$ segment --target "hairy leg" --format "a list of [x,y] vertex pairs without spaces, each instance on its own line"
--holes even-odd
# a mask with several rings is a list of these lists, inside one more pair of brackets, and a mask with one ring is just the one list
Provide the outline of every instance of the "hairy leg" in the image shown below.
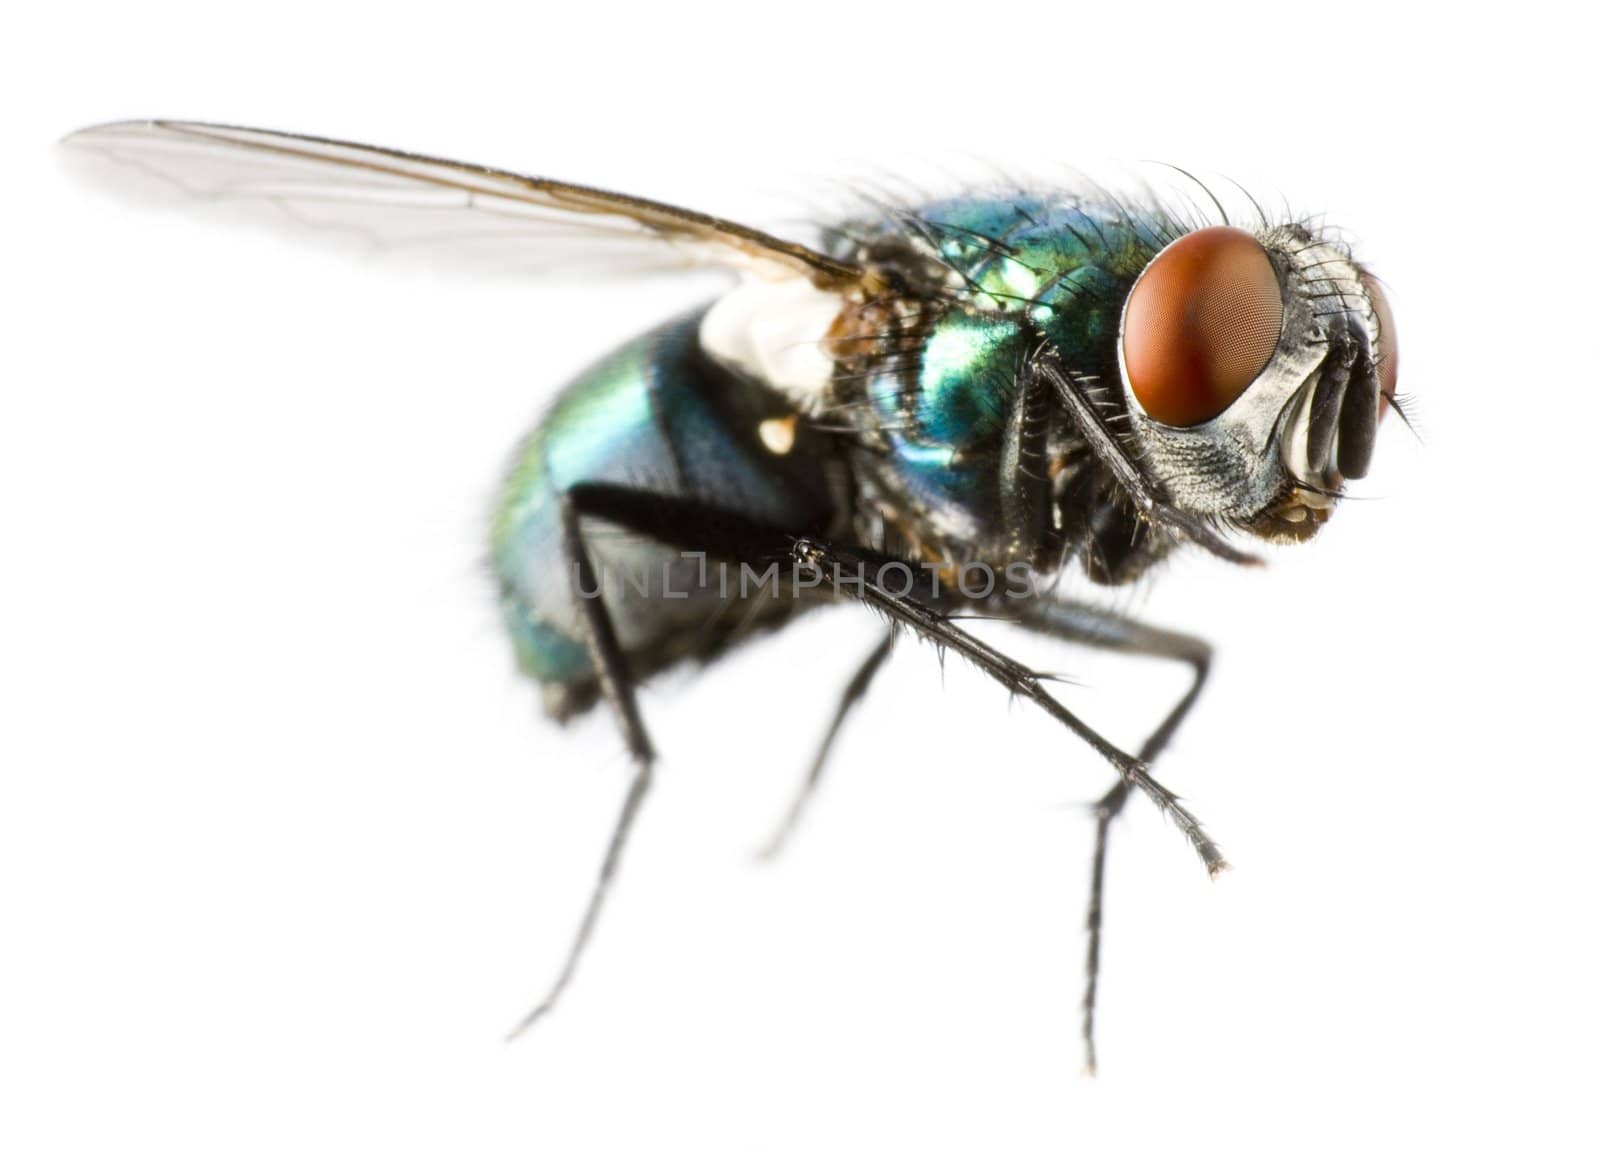
[[[1057,638],[1133,655],[1171,659],[1186,663],[1194,673],[1190,685],[1139,749],[1139,757],[1148,767],[1168,744],[1193,707],[1208,677],[1212,652],[1210,645],[1198,637],[1139,623],[1093,607],[1059,601],[1032,604],[1016,621],[1029,628]],[[1095,1026],[1103,921],[1105,869],[1110,827],[1125,805],[1130,792],[1127,782],[1120,780],[1095,804],[1096,832],[1086,924],[1087,939],[1086,980],[1082,1006],[1086,1069],[1092,1074],[1096,1066]]]

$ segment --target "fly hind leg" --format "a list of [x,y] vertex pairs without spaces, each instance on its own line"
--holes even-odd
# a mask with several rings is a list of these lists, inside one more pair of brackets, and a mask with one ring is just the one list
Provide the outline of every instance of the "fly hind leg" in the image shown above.
[[600,689],[613,710],[634,764],[634,773],[616,821],[590,898],[559,972],[541,1001],[518,1023],[509,1037],[519,1036],[553,1010],[572,979],[595,928],[618,869],[636,816],[650,787],[655,752],[638,711],[632,680],[601,593],[602,589],[581,533],[580,514],[576,500],[564,496],[561,509],[563,554],[568,564],[585,646]]

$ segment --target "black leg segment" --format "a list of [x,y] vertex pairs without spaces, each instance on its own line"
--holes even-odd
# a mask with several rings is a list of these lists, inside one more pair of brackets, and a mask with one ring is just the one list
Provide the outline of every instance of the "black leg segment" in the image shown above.
[[[951,622],[949,617],[913,596],[892,594],[883,587],[889,568],[910,570],[903,562],[803,538],[794,544],[794,558],[821,571],[824,580],[857,596],[863,602],[943,648],[962,655],[1013,693],[1028,699],[1073,732],[1116,769],[1126,783],[1144,792],[1184,833],[1213,876],[1228,866],[1219,848],[1174,793],[1151,778],[1142,762],[1111,744],[1058,701],[1043,687],[1047,677],[1009,658]],[[838,573],[846,568],[857,573],[848,580],[838,579]]]
[[[1227,865],[1218,846],[1172,792],[1151,778],[1140,760],[1112,745],[1051,695],[1044,686],[1047,677],[1016,662],[953,623],[945,613],[926,602],[926,572],[919,573],[901,560],[867,549],[831,543],[816,537],[799,538],[731,511],[692,501],[618,486],[595,484],[575,486],[568,493],[579,511],[673,546],[682,547],[742,562],[761,564],[776,562],[791,572],[796,565],[814,570],[824,583],[862,602],[941,648],[961,654],[1013,693],[1025,697],[1085,741],[1131,785],[1145,793],[1182,831],[1213,876]],[[890,578],[890,584],[908,584],[909,593],[893,594],[886,590],[885,577],[892,568],[905,579]],[[841,580],[839,576],[847,568],[853,574]]]
[[[793,534],[712,505],[638,489],[596,484],[571,487],[563,503],[563,532],[588,649],[601,689],[612,706],[637,769],[616,824],[590,901],[561,971],[545,997],[513,1031],[519,1034],[552,1010],[571,979],[601,913],[638,812],[649,789],[654,752],[635,704],[632,680],[602,597],[591,595],[600,588],[579,529],[581,518],[606,522],[660,542],[737,563],[772,566],[789,575],[803,569],[819,577],[807,587],[826,586],[858,600],[945,651],[956,651],[1012,693],[1026,698],[1091,746],[1122,777],[1096,807],[1100,818],[1090,916],[1089,989],[1085,999],[1085,1035],[1093,1062],[1092,1036],[1106,829],[1133,789],[1140,790],[1181,829],[1213,876],[1227,866],[1220,849],[1173,792],[1150,777],[1145,760],[1158,753],[1191,707],[1203,681],[1209,652],[1198,640],[1067,605],[1035,602],[1005,616],[1032,628],[1061,637],[1137,653],[1185,659],[1197,669],[1195,682],[1135,758],[1108,742],[1045,689],[1046,676],[1015,661],[956,625],[947,613],[931,604],[929,577],[901,561],[878,552]],[[820,777],[826,757],[849,710],[859,701],[890,651],[888,638],[877,647],[849,684],[803,789],[775,843],[781,843]]]
[[[1209,644],[1195,636],[1145,625],[1092,607],[1060,601],[1034,603],[1017,621],[1030,628],[1050,636],[1133,655],[1172,659],[1188,664],[1193,674],[1189,687],[1140,747],[1139,758],[1150,768],[1192,709],[1208,677],[1212,652]],[[1111,824],[1125,806],[1130,790],[1126,781],[1119,781],[1095,804],[1096,833],[1086,922],[1087,946],[1084,995],[1082,1001],[1082,1032],[1087,1070],[1093,1074],[1097,1064],[1095,1029],[1102,935],[1106,858]]]
[[601,690],[615,714],[634,765],[634,774],[614,827],[589,901],[557,976],[539,1003],[517,1025],[508,1037],[518,1037],[553,1010],[572,979],[595,928],[618,869],[633,824],[650,786],[655,752],[639,714],[630,675],[600,591],[600,585],[582,537],[579,508],[570,497],[562,502],[562,542],[573,580],[574,600],[578,606],[585,644]]
[[1221,558],[1242,565],[1258,565],[1259,559],[1232,546],[1202,520],[1172,505],[1166,494],[1142,472],[1132,457],[1115,436],[1081,382],[1065,369],[1052,352],[1038,353],[1030,368],[1050,382],[1076,428],[1095,457],[1111,474],[1145,519],[1194,542]]
[[815,754],[802,785],[793,797],[782,822],[758,856],[764,860],[774,859],[787,844],[816,790],[835,742],[848,714],[866,694],[873,680],[891,653],[893,642],[892,631],[881,640],[851,678],[839,700],[827,731]]

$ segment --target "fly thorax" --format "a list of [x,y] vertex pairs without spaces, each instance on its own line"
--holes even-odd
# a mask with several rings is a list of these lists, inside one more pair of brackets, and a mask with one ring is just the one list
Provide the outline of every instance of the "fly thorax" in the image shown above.
[[973,541],[983,537],[996,521],[1005,435],[1032,336],[1020,320],[991,312],[952,307],[919,318],[914,327],[891,326],[911,338],[892,339],[841,365],[841,373],[855,367],[859,375],[849,386],[857,424],[880,449],[876,468],[905,504],[947,539]]

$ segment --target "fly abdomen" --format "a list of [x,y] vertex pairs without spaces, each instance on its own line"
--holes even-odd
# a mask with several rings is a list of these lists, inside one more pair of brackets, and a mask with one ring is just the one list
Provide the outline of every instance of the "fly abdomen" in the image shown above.
[[[782,397],[737,376],[705,356],[697,335],[702,315],[699,311],[631,341],[572,381],[519,450],[503,489],[493,524],[492,553],[502,608],[522,670],[546,685],[546,708],[561,718],[586,708],[596,697],[594,669],[584,642],[571,562],[562,535],[562,498],[577,485],[606,484],[716,507],[795,534],[824,530],[836,517],[822,449]],[[739,594],[741,571],[724,557],[661,544],[604,522],[582,521],[582,539],[629,669],[644,676],[682,659],[712,657],[738,629],[781,622],[796,606],[789,596]]]

